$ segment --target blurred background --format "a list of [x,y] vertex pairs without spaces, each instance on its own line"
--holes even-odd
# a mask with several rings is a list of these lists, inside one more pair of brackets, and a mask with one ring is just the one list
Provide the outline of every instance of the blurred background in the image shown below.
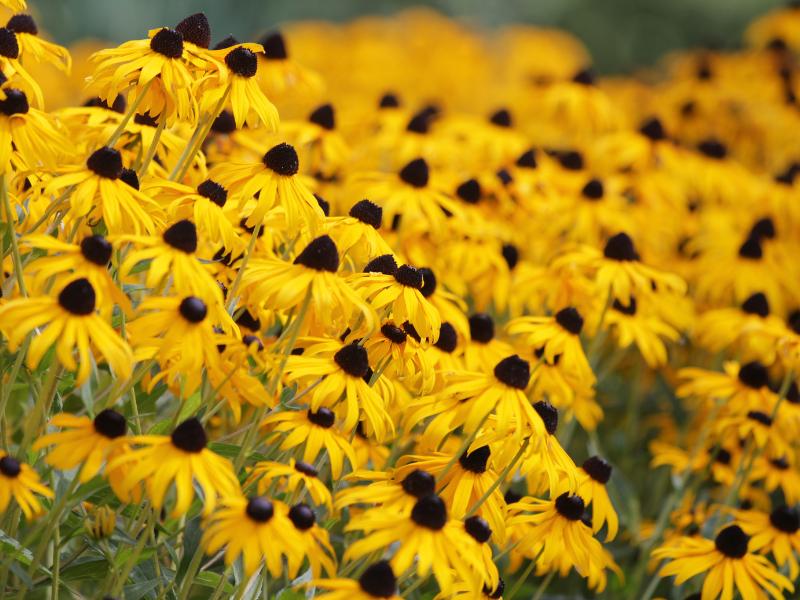
[[403,0],[40,0],[30,0],[33,9],[43,27],[60,43],[67,44],[84,37],[95,37],[114,42],[143,38],[148,29],[174,24],[189,14],[203,10],[210,19],[215,42],[229,33],[242,40],[254,40],[258,34],[290,21],[307,19],[346,20],[356,16],[378,14],[385,15],[417,4],[424,5],[476,25],[490,26],[513,22],[560,27],[577,35],[586,45],[594,58],[596,70],[601,73],[621,72],[652,63],[668,51],[688,47],[728,48],[739,45],[744,27],[755,16],[784,3],[780,0],[432,0],[411,3]]

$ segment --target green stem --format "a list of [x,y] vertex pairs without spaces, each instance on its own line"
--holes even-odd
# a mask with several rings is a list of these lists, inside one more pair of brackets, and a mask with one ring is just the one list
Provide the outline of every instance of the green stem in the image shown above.
[[166,124],[166,118],[162,115],[157,127],[153,138],[141,166],[140,165],[139,174],[140,178],[146,174],[150,163],[154,157],[156,153],[160,140],[162,134]]
[[508,594],[504,596],[505,600],[513,600],[514,596],[518,593],[532,572],[534,568],[536,563],[535,559],[531,559],[529,563],[526,568],[517,580],[514,586]]
[[178,600],[185,600],[188,596],[192,586],[193,586],[195,576],[197,573],[204,554],[204,549],[200,544],[195,551],[187,568],[187,570],[182,580],[178,596]]
[[245,269],[254,250],[261,228],[261,223],[258,223],[254,229],[245,254],[243,258],[228,294],[230,298],[228,308],[228,312],[232,314],[235,309],[238,299],[237,295]]
[[112,596],[119,596],[130,574],[137,563],[147,541],[150,537],[149,530],[155,526],[156,520],[156,511],[151,508],[143,529],[140,533],[140,536],[133,551],[126,561],[121,571],[114,584],[112,592]]
[[113,147],[125,130],[129,122],[134,115],[138,107],[146,95],[155,78],[149,81],[145,84],[133,103],[129,107],[122,119],[108,140],[105,145],[108,147]]
[[481,428],[491,414],[491,410],[484,415],[484,416],[473,432],[464,440],[458,450],[437,477],[437,483],[441,481],[449,472],[464,452],[466,452],[477,436]]
[[544,594],[555,575],[556,571],[551,571],[541,583],[537,589],[535,594],[531,600],[541,600]]
[[17,234],[14,227],[16,220],[12,211],[5,175],[0,175],[0,196],[2,196],[3,207],[6,215],[14,267],[14,274],[22,296],[27,297],[28,293],[24,282],[22,261],[17,238]]
[[16,380],[24,359],[26,355],[32,339],[32,334],[28,334],[19,349],[11,369],[7,383],[0,378],[0,386],[2,389],[2,394],[0,394],[0,430],[0,443],[3,443],[8,448],[10,441],[6,427],[6,422],[8,417],[6,409],[11,393],[13,385]]
[[185,175],[200,146],[205,139],[214,121],[223,109],[231,90],[231,86],[229,85],[213,111],[200,120],[188,143],[175,166],[170,174],[169,179],[172,181],[180,181]]
[[42,419],[46,420],[53,398],[57,392],[58,382],[58,378],[64,368],[54,358],[53,362],[50,366],[47,372],[46,378],[38,395],[32,411],[26,420],[26,425],[22,441],[19,447],[18,453],[23,454],[27,451],[33,437],[39,429]]

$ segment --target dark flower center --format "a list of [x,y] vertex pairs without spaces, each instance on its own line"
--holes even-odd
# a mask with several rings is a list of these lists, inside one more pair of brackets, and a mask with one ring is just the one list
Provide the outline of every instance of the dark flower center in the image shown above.
[[334,108],[329,102],[316,108],[309,116],[309,121],[327,130],[333,130],[335,127],[335,119]]
[[790,465],[785,457],[780,457],[782,458],[774,459],[770,460],[770,464],[775,468],[779,470],[788,470]]
[[537,168],[538,164],[537,163],[535,151],[532,148],[520,155],[515,164],[519,167],[533,169]]
[[769,428],[772,424],[772,418],[764,412],[758,411],[750,411],[746,414],[748,418],[761,424]]
[[167,28],[163,28],[154,35],[150,42],[150,47],[153,51],[172,59],[181,58],[183,51],[183,35],[179,32],[175,30]]
[[419,499],[433,494],[435,490],[435,478],[429,473],[420,469],[416,469],[407,475],[403,480],[401,484],[404,491],[408,494]]
[[305,475],[309,477],[315,477],[319,474],[313,465],[307,464],[309,463],[299,460],[294,464],[294,470]]
[[484,583],[483,591],[484,595],[485,595],[492,600],[497,600],[502,598],[505,588],[505,584],[504,580],[500,577],[497,587],[493,590],[489,589]]
[[250,498],[246,507],[246,513],[248,517],[254,521],[261,523],[267,522],[274,516],[274,507],[271,501],[263,497]]
[[0,56],[1,56],[11,59],[15,59],[19,57],[19,44],[15,33],[10,28],[4,27],[0,27]]
[[604,194],[604,184],[598,179],[590,179],[584,186],[581,192],[584,197],[591,200],[598,200],[603,198]]
[[400,102],[398,96],[392,93],[386,93],[379,99],[379,108],[396,108],[400,106]]
[[280,60],[288,58],[288,55],[284,38],[280,32],[274,32],[267,35],[260,41],[264,49],[264,53],[267,59],[271,59]]
[[770,515],[770,521],[773,527],[785,533],[792,534],[796,533],[800,527],[800,516],[796,510],[787,506],[781,506],[772,511]]
[[411,519],[418,525],[433,530],[441,530],[445,525],[447,521],[447,514],[446,507],[441,498],[435,495],[428,495],[416,501],[411,513]]
[[296,151],[293,146],[286,143],[280,143],[266,152],[262,160],[265,166],[281,176],[293,176],[299,171],[299,159]]
[[644,122],[640,127],[639,132],[648,138],[653,141],[660,141],[666,139],[666,134],[662,122],[656,117],[651,117]]
[[109,179],[118,179],[122,173],[123,168],[121,155],[119,151],[113,148],[107,147],[102,147],[91,154],[86,163],[88,168],[97,175]]
[[716,139],[708,139],[700,142],[697,146],[698,151],[710,158],[720,160],[724,159],[727,154],[727,148],[723,143]]
[[203,427],[199,420],[195,418],[190,418],[178,425],[171,435],[172,444],[177,448],[190,453],[199,453],[207,446],[207,437]]
[[604,256],[610,259],[620,261],[637,261],[639,256],[635,249],[632,239],[624,232],[615,235],[608,239],[604,249]]
[[130,187],[138,191],[140,188],[140,184],[139,179],[137,173],[133,169],[123,168],[119,178],[120,180]]
[[429,268],[423,267],[418,270],[423,275],[423,284],[420,290],[424,298],[428,298],[435,292],[437,285],[437,281],[434,272]]
[[606,484],[609,480],[612,472],[612,467],[607,461],[597,456],[592,456],[585,460],[582,466],[583,470],[594,480],[602,484]]
[[179,306],[179,312],[184,319],[191,323],[200,323],[207,317],[207,308],[205,303],[199,298],[190,295],[182,300]]
[[457,348],[457,334],[454,327],[448,322],[442,322],[440,329],[439,336],[435,344],[435,346],[444,352],[451,353]]
[[466,519],[464,523],[465,529],[470,536],[480,543],[485,543],[491,538],[492,531],[487,521],[479,516],[475,515]]
[[390,564],[386,561],[379,561],[368,567],[359,578],[359,585],[362,591],[370,596],[377,598],[389,598],[395,595],[397,588],[397,581]]
[[491,454],[489,446],[483,446],[476,449],[472,452],[464,452],[459,458],[460,465],[466,470],[471,472],[480,474],[486,471],[488,460]]
[[315,193],[314,197],[317,202],[323,213],[326,217],[330,216],[330,203],[319,195]]
[[58,301],[62,308],[74,315],[83,316],[92,314],[95,310],[96,300],[95,292],[90,282],[85,278],[80,278],[71,282],[64,287],[59,294]]
[[400,328],[390,323],[386,323],[381,328],[382,335],[394,344],[403,344],[407,338],[407,334]]
[[207,18],[204,13],[200,12],[189,16],[176,25],[175,30],[181,34],[184,40],[195,45],[205,49],[209,48],[211,41],[211,34],[210,25]]
[[576,151],[566,151],[562,152],[558,152],[555,156],[564,169],[577,171],[582,169],[584,165],[584,161],[582,155]]
[[27,114],[29,110],[29,105],[26,94],[22,91],[17,89],[11,88],[4,90],[7,98],[0,100],[0,111],[7,116],[12,116],[18,114]]
[[236,75],[246,78],[251,78],[257,73],[257,56],[249,49],[242,47],[236,47],[227,54],[225,58],[225,62],[229,69]]
[[723,448],[717,448],[711,450],[715,462],[721,464],[725,465],[729,465],[732,459],[731,453]]
[[629,299],[629,302],[627,306],[623,305],[619,300],[615,299],[612,304],[612,308],[618,312],[631,316],[635,315],[637,311],[637,303],[635,298],[632,295]]
[[509,270],[513,270],[516,266],[519,260],[519,251],[515,245],[511,244],[503,244],[501,249],[501,253],[509,269]]
[[494,337],[495,333],[494,322],[490,315],[483,313],[477,313],[469,317],[470,336],[472,340],[484,344],[490,342]]
[[426,160],[419,158],[410,162],[401,169],[399,173],[400,180],[413,187],[422,188],[428,184],[429,176],[429,170]]
[[433,114],[424,109],[414,114],[406,126],[406,131],[423,135],[428,133],[433,120]]
[[774,223],[772,219],[767,216],[756,221],[750,231],[749,237],[753,237],[759,239],[774,239],[776,236],[776,231]]
[[510,488],[504,495],[504,501],[508,504],[512,504],[517,502],[521,500],[523,496]]
[[311,241],[295,259],[293,264],[298,264],[317,271],[325,271],[335,273],[339,267],[339,261],[338,250],[333,240],[327,235],[323,235]]
[[593,73],[589,68],[581,70],[572,77],[572,81],[579,84],[586,85],[593,85],[595,81],[595,78]]
[[210,200],[219,207],[224,207],[226,203],[228,194],[227,190],[220,184],[208,178],[197,186],[197,193]]
[[496,172],[497,179],[498,177],[503,186],[507,186],[513,182],[513,178],[507,169],[501,169]]
[[526,389],[528,385],[530,377],[530,368],[529,363],[515,354],[505,358],[498,362],[494,369],[494,375],[500,382],[510,387],[522,390]]
[[150,127],[158,127],[158,122],[156,118],[150,115],[149,111],[141,114],[139,113],[135,114],[133,119],[136,124],[142,125]]
[[254,335],[248,334],[242,336],[242,342],[245,346],[249,347],[253,344],[255,344],[258,351],[263,351],[264,347],[263,343],[260,338]]
[[298,503],[289,510],[289,518],[297,529],[301,531],[307,530],[314,526],[316,519],[314,511],[305,503]]
[[236,124],[235,119],[232,113],[224,109],[214,121],[211,128],[214,132],[222,134],[230,134],[236,130]]
[[381,273],[387,275],[394,276],[397,272],[398,268],[395,260],[393,256],[388,254],[377,257],[368,262],[365,266],[363,270],[364,273]]
[[11,456],[5,455],[0,460],[0,473],[9,478],[15,478],[21,473],[21,465],[19,461]]
[[308,410],[307,415],[308,420],[312,423],[323,428],[327,429],[333,426],[335,421],[335,415],[332,410],[322,407],[318,411],[314,412],[312,410]]
[[405,321],[402,326],[403,330],[418,343],[422,342],[421,341],[421,337],[414,327],[409,321]]
[[112,439],[120,437],[126,433],[127,425],[125,417],[121,414],[111,409],[105,409],[96,415],[93,422],[95,431],[107,438]]
[[196,251],[198,242],[196,226],[191,220],[184,219],[175,223],[165,230],[162,237],[165,243],[174,248],[188,254],[192,254]]
[[758,361],[752,361],[741,366],[738,373],[738,378],[740,382],[753,389],[760,389],[768,384],[768,373],[766,368]]
[[512,126],[512,119],[511,114],[508,110],[503,108],[496,111],[490,116],[489,121],[493,124],[500,127],[509,128]]
[[763,256],[763,251],[760,239],[752,236],[746,239],[739,249],[738,254],[741,258],[745,258],[755,260],[760,260]]
[[376,229],[380,228],[382,220],[382,208],[376,204],[366,199],[365,199],[358,202],[352,206],[348,215]]
[[240,326],[250,330],[254,332],[259,332],[261,329],[261,323],[259,319],[252,315],[249,310],[245,309],[243,313],[237,317],[235,322]]
[[793,310],[787,318],[787,323],[790,328],[796,333],[800,334],[800,310]]
[[24,33],[34,35],[38,35],[38,28],[32,16],[28,14],[14,14],[9,20],[6,25],[6,28],[16,33]]
[[237,45],[240,43],[233,35],[228,35],[217,43],[213,48],[215,50],[220,50],[232,47]]
[[126,102],[123,96],[119,95],[118,94],[111,106],[104,100],[98,97],[91,98],[84,103],[84,107],[89,107],[102,108],[107,110],[111,110],[120,114],[125,114]]
[[102,235],[93,235],[85,238],[81,241],[80,246],[82,256],[87,260],[99,266],[105,266],[109,263],[112,253],[112,246]]
[[339,367],[349,375],[359,378],[364,376],[369,368],[367,352],[363,347],[354,342],[343,347],[334,354],[334,360]]
[[725,527],[716,537],[715,542],[715,546],[718,551],[730,558],[742,558],[747,554],[748,548],[749,536],[744,533],[740,527],[736,525]]
[[539,415],[548,434],[554,435],[558,426],[558,410],[553,405],[546,401],[539,401],[534,404],[533,407]]
[[557,312],[555,316],[556,322],[566,331],[574,335],[579,335],[583,327],[584,321],[581,315],[574,307],[567,307]]
[[456,195],[462,200],[470,204],[477,204],[481,197],[481,188],[479,183],[476,179],[472,178],[460,184],[456,189]]
[[404,286],[413,288],[418,290],[422,288],[423,282],[422,272],[415,268],[405,264],[398,267],[396,272],[394,275],[396,281]]
[[759,292],[750,296],[742,303],[741,308],[745,313],[757,315],[763,318],[768,316],[770,311],[768,301],[766,297],[763,293]]
[[568,493],[564,493],[555,500],[555,506],[558,513],[565,518],[572,521],[579,521],[583,515],[585,506],[582,498],[577,495],[571,495]]

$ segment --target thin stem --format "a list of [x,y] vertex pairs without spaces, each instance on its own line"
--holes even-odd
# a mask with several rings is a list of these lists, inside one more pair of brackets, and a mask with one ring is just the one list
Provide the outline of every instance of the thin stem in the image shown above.
[[187,570],[182,580],[178,596],[178,600],[185,600],[188,596],[194,581],[195,576],[197,573],[204,554],[204,549],[200,544],[195,551],[187,568]]
[[33,437],[39,428],[42,420],[46,420],[53,398],[57,392],[58,382],[58,378],[64,368],[54,359],[47,372],[46,378],[38,395],[32,411],[27,417],[25,431],[18,452],[21,454],[27,451]]
[[16,221],[13,214],[7,187],[5,175],[0,175],[0,196],[2,196],[2,201],[7,220],[11,249],[15,277],[22,296],[27,297],[28,293],[24,282],[23,271],[23,266],[16,233],[14,225]]
[[491,410],[484,415],[484,416],[473,432],[464,440],[458,450],[437,477],[437,483],[441,481],[449,472],[451,469],[473,442],[477,436],[481,428],[491,414]]
[[148,149],[139,171],[139,177],[145,176],[150,163],[156,154],[160,139],[166,124],[166,119],[162,114],[150,145]]
[[507,600],[513,600],[514,596],[518,593],[528,578],[535,567],[536,562],[533,558],[529,563],[526,568],[521,575],[516,581],[514,586],[508,594],[503,596]]
[[231,86],[229,85],[213,111],[200,120],[187,145],[178,160],[169,177],[170,181],[179,181],[184,177],[200,146],[205,139],[214,121],[223,109],[231,90]]
[[535,594],[531,600],[541,600],[544,594],[555,575],[556,571],[551,571],[541,583],[537,589]]
[[146,95],[155,78],[153,78],[144,85],[134,101],[129,107],[122,119],[108,140],[105,145],[108,147],[113,147],[125,130],[129,122],[134,115],[138,107]]
[[149,530],[155,526],[156,518],[156,510],[150,509],[149,514],[136,545],[133,551],[125,563],[113,587],[112,596],[119,596],[130,574],[137,563],[145,544],[150,537]]
[[245,269],[254,250],[262,226],[259,222],[254,229],[245,254],[243,258],[228,294],[230,298],[228,307],[228,311],[231,315],[235,309],[238,299],[237,295]]

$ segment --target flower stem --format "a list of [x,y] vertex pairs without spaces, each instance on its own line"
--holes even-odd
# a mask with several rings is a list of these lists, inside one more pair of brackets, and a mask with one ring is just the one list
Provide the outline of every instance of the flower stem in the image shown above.
[[[23,266],[16,233],[14,226],[16,220],[12,210],[5,175],[0,175],[0,196],[2,196],[2,204],[6,215],[10,241],[12,257],[14,268],[14,273],[21,295],[25,297],[28,295],[23,276]],[[11,289],[5,290],[10,293]]]
[[526,568],[517,580],[514,586],[508,594],[503,596],[507,600],[513,600],[513,597],[517,594],[524,584],[530,575],[534,568],[536,563],[535,559],[531,559],[529,563]]
[[156,154],[160,139],[166,124],[166,119],[162,114],[162,118],[160,119],[154,135],[143,161],[139,169],[139,176],[140,178],[146,174],[150,163]]
[[489,488],[469,510],[465,516],[467,518],[475,514],[480,507],[503,482],[516,466],[529,444],[531,438],[527,438],[520,447],[517,452],[509,463]]
[[122,119],[106,143],[106,146],[113,147],[124,131],[131,118],[134,116],[136,110],[146,95],[155,78],[153,78],[144,85],[141,91],[134,101],[129,107]]

